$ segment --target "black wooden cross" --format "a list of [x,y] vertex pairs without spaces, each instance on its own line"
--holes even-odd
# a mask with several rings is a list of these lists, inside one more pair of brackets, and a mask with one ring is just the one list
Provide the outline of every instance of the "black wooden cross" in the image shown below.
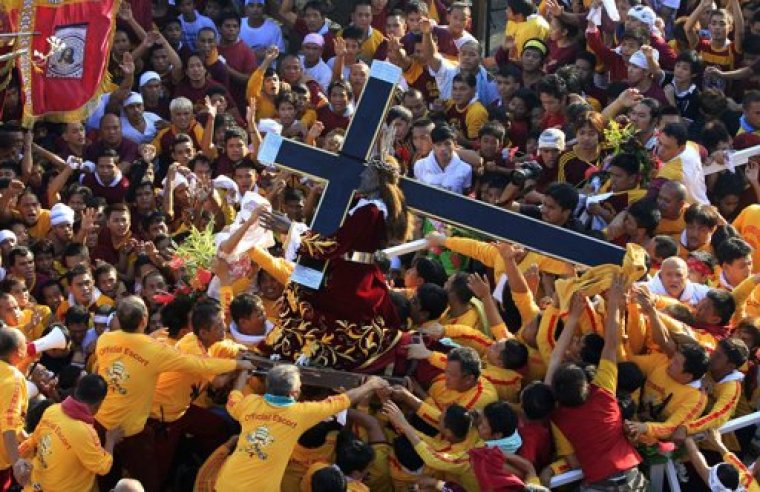
[[[266,135],[258,155],[259,161],[328,181],[313,219],[312,229],[324,235],[333,234],[344,220],[360,181],[359,177],[372,153],[396,86],[401,76],[401,69],[392,64],[375,60],[372,64],[369,77],[349,126],[341,151],[336,154],[270,133]],[[407,178],[402,178],[401,186],[408,206],[417,213],[496,238],[520,244],[529,249],[576,264],[591,266],[610,263],[621,264],[625,251],[615,245],[559,227]],[[301,259],[295,273],[300,283],[317,289],[322,278],[317,275],[306,279],[319,265],[305,265]]]

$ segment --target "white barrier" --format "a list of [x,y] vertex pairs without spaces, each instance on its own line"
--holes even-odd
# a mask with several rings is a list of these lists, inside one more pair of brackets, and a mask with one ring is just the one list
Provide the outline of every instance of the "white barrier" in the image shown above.
[[[749,148],[738,151],[733,151],[730,157],[731,164],[734,168],[737,167],[746,165],[750,157],[760,154],[760,146],[754,146]],[[705,176],[728,170],[730,166],[723,165],[716,163],[711,164],[703,167],[703,172]]]
[[[654,492],[662,491],[663,479],[666,478],[669,484],[671,492],[680,492],[681,490],[674,464],[671,459],[664,464],[651,466],[650,480],[652,484],[650,490]],[[720,428],[721,434],[731,432],[751,425],[760,424],[760,411],[758,411],[729,421]],[[575,482],[582,480],[583,476],[581,470],[576,469],[552,477],[549,487],[552,489]]]

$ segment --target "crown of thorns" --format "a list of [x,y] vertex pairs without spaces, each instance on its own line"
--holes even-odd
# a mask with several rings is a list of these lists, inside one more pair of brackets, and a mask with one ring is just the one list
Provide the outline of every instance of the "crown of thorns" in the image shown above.
[[377,157],[368,160],[368,165],[375,167],[378,170],[383,171],[395,177],[399,177],[399,171],[398,167],[391,163],[383,160]]

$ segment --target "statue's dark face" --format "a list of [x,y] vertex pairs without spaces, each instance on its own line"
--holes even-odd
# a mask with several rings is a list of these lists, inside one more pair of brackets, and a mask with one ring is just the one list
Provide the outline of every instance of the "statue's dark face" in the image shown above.
[[366,194],[374,192],[378,189],[378,183],[379,177],[377,171],[374,166],[368,165],[360,175],[360,183],[358,191],[361,193]]

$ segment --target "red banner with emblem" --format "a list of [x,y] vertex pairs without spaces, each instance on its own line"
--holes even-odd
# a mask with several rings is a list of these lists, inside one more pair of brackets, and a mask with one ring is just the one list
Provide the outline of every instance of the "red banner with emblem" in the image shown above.
[[[10,12],[11,26],[18,32],[31,32],[35,35],[20,35],[15,47],[24,51],[17,62],[21,78],[21,92],[24,101],[23,123],[26,127],[43,116],[50,121],[66,122],[81,121],[96,106],[101,95],[110,84],[107,68],[115,26],[116,14],[121,0],[16,0]],[[51,52],[51,38],[55,38],[62,43],[58,50]]]

